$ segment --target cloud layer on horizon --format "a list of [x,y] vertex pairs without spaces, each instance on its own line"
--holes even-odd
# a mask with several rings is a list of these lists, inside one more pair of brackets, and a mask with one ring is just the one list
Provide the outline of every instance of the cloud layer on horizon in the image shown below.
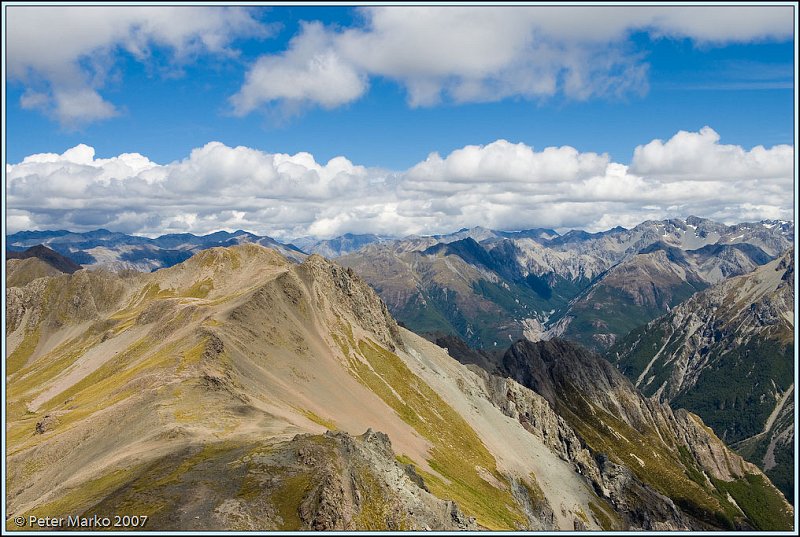
[[793,219],[794,149],[790,146],[744,148],[720,143],[719,135],[708,126],[697,132],[680,131],[667,141],[655,140],[635,148],[630,166],[612,162],[606,154],[582,153],[568,146],[537,149],[500,139],[484,146],[466,146],[443,157],[435,152],[407,170],[398,172],[360,166],[341,156],[319,164],[309,152],[289,155],[210,142],[179,161],[160,165],[135,152],[106,159],[97,159],[93,148],[81,144],[62,153],[35,154],[7,167],[7,232],[34,229],[88,230],[103,227],[119,231],[153,236],[173,232],[207,233],[219,230],[243,229],[285,240],[306,235],[329,237],[347,232],[395,235],[442,233],[477,225],[497,229],[515,230],[536,227],[597,231],[620,225],[630,227],[644,220],[696,215],[730,223],[766,219]]

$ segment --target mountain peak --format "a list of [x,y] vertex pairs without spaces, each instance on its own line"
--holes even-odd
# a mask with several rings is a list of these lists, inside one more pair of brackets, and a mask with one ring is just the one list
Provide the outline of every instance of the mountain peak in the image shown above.
[[397,324],[383,301],[368,284],[361,279],[350,267],[346,268],[317,254],[312,254],[297,267],[297,272],[306,282],[309,287],[316,290],[315,297],[328,297],[328,309],[344,311],[358,324],[365,327],[379,338],[379,342],[392,350],[403,347]]
[[39,244],[20,252],[12,251],[7,252],[7,259],[25,259],[34,257],[39,259],[56,269],[62,272],[71,274],[83,268],[71,259],[41,244]]

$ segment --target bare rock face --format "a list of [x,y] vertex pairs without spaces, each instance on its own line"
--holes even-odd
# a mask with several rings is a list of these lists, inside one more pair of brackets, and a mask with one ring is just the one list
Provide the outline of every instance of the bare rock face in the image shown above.
[[547,446],[563,460],[574,463],[581,474],[599,479],[599,474],[596,463],[589,452],[566,421],[554,411],[546,399],[530,389],[511,379],[489,374],[475,366],[470,369],[481,376],[485,384],[490,401],[509,417],[516,419],[530,432],[541,439]]
[[614,463],[603,455],[599,455],[597,462],[601,478],[603,496],[607,498],[616,510],[623,515],[627,522],[632,528],[661,531],[678,529],[685,530],[698,529],[697,523],[691,520],[677,508],[671,499],[658,492],[635,476],[627,467]]
[[347,311],[353,319],[358,319],[367,331],[378,336],[380,343],[392,350],[403,347],[397,324],[389,312],[386,305],[369,285],[356,275],[351,268],[344,268],[318,255],[311,255],[297,269],[298,275],[313,289],[315,298],[318,304],[327,302]]
[[[599,496],[609,501],[629,529],[662,530],[690,529],[694,526],[680,511],[669,498],[659,493],[636,477],[627,467],[613,463],[605,454],[595,453],[585,445],[565,419],[558,415],[545,398],[511,379],[491,375],[476,368],[470,368],[483,378],[491,401],[507,415],[518,420],[532,434],[538,437],[563,460],[571,463],[577,473],[585,477]],[[546,519],[546,513],[539,513],[539,519]]]
[[717,479],[728,481],[750,474],[760,473],[757,467],[730,450],[709,428],[705,426],[699,417],[683,409],[673,412],[676,435],[689,449],[702,468],[711,476]]

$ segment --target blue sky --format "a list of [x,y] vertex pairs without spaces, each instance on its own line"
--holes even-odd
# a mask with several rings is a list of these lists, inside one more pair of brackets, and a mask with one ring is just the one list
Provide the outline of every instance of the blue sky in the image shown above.
[[[190,160],[191,152],[217,141],[229,149],[242,145],[263,155],[309,153],[320,166],[339,155],[369,171],[358,180],[400,189],[384,200],[370,199],[369,207],[398,205],[413,173],[435,151],[444,161],[442,172],[447,177],[447,156],[469,146],[479,146],[478,159],[486,157],[493,143],[502,139],[533,151],[531,165],[546,147],[572,147],[579,154],[607,154],[606,165],[592,173],[608,177],[608,163],[660,172],[646,164],[632,162],[635,149],[657,140],[670,141],[683,130],[729,157],[735,147],[755,167],[754,146],[789,146],[793,157],[794,109],[794,16],[791,8],[646,8],[522,8],[514,12],[493,7],[440,9],[317,7],[230,8],[222,13],[198,6],[191,15],[141,8],[25,8],[10,6],[7,13],[6,159],[13,165],[34,154],[61,154],[82,143],[94,149],[93,159],[111,159],[125,153],[141,153],[155,166]],[[650,211],[647,199],[600,214],[564,206],[562,215],[547,216],[537,209],[515,224],[501,207],[490,217],[474,220],[449,208],[425,215],[427,224],[397,228],[398,232],[436,232],[448,224],[537,225],[603,227],[603,216],[616,213],[629,219],[705,209],[707,215],[725,219],[790,214],[793,207],[757,199],[746,209],[735,209],[736,199],[711,208],[675,198],[674,203]],[[300,205],[288,231],[264,224],[260,230],[275,233],[385,231],[394,214],[349,206],[341,208],[350,217],[340,218]],[[161,228],[202,231],[213,226],[226,227],[231,221],[205,207],[198,208],[193,225],[172,214],[145,221],[113,220],[121,208],[109,208],[105,224],[145,233]],[[67,213],[36,208],[20,191],[15,225],[37,227],[76,223]],[[509,192],[507,173],[480,165],[480,180],[500,187],[490,195]],[[264,222],[251,198],[232,207],[245,223]],[[284,207],[296,194],[269,197],[263,191],[252,196]],[[787,180],[762,173],[749,167],[747,172],[760,180]],[[728,160],[734,177],[743,161]],[[700,135],[705,126],[713,130],[715,139]],[[772,160],[785,157],[785,150],[767,155]],[[663,181],[663,177],[639,175],[645,180]],[[563,180],[590,180],[578,174]],[[453,184],[464,184],[464,177],[452,177]],[[556,181],[543,175],[532,182]],[[562,203],[590,203],[571,199]]]

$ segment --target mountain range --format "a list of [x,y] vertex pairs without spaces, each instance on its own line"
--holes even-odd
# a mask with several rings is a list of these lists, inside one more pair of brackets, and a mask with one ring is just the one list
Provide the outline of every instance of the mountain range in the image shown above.
[[[494,369],[461,364],[450,352],[398,325],[385,303],[354,270],[312,254],[298,263],[253,242],[202,250],[179,264],[149,273],[97,269],[43,276],[7,289],[7,453],[9,517],[91,515],[125,511],[149,516],[148,530],[432,529],[626,530],[791,529],[794,510],[760,469],[734,453],[697,415],[644,395],[605,358],[568,341],[516,341],[504,352],[481,354]],[[482,254],[464,237],[450,241],[458,255],[435,251],[423,255],[444,265]],[[454,267],[479,267],[480,257]]]
[[534,341],[558,336],[577,341],[593,350],[605,350],[627,332],[661,315],[699,290],[728,277],[746,273],[786,251],[794,243],[794,224],[787,222],[767,221],[729,226],[690,216],[687,220],[647,221],[629,230],[619,227],[596,234],[574,231],[561,235],[552,230],[542,229],[511,233],[475,228],[446,236],[418,237],[372,244],[337,259],[343,265],[352,267],[376,289],[399,321],[415,331],[458,335],[472,346],[487,349],[502,348],[522,336]]
[[794,224],[786,221],[766,221],[728,226],[694,216],[683,220],[647,221],[628,230],[620,226],[598,234],[572,230],[562,235],[551,229],[540,228],[513,232],[474,228],[443,235],[415,236],[398,239],[377,236],[348,234],[332,239],[321,240],[305,237],[288,244],[243,231],[213,233],[208,235],[172,234],[153,239],[100,230],[91,232],[45,231],[20,232],[7,237],[9,252],[42,244],[85,266],[148,271],[173,265],[208,247],[254,243],[273,248],[296,263],[315,252],[353,268],[377,290],[399,322],[419,333],[440,333],[456,335],[475,347],[499,350],[522,336],[534,341],[558,336],[573,340],[593,350],[603,351],[631,330],[659,316],[698,291],[731,276],[744,274],[780,255],[794,243]]
[[[595,464],[549,448],[589,479],[616,517],[606,521],[589,504],[593,522],[601,527],[630,528],[766,527],[736,499],[734,512],[723,503],[706,502],[702,508],[677,495],[676,482],[628,445],[642,471],[621,454],[610,459],[631,471],[637,484],[668,498],[679,511],[645,512],[631,497],[649,494],[630,487],[609,492],[601,458],[624,447],[614,441],[621,428],[639,433],[631,445],[648,445],[661,463],[677,451],[683,472],[712,497],[733,494],[726,483],[743,479],[754,486],[755,467],[742,460],[739,473],[719,473],[721,450],[727,444],[761,469],[792,503],[794,498],[793,311],[793,223],[770,221],[728,226],[693,217],[685,220],[646,222],[629,230],[619,227],[601,233],[571,232],[562,235],[546,228],[507,233],[480,228],[464,229],[452,234],[394,239],[372,235],[349,235],[327,240],[299,239],[288,246],[247,232],[167,235],[153,239],[108,232],[23,232],[7,237],[7,305],[9,310],[7,368],[12,376],[32,365],[39,351],[60,353],[65,340],[42,344],[43,334],[68,326],[74,335],[73,312],[43,324],[35,307],[52,300],[53,285],[74,272],[83,290],[72,301],[74,307],[105,302],[108,289],[150,277],[160,282],[166,273],[194,272],[200,262],[204,276],[181,290],[163,291],[164,284],[143,284],[140,300],[206,301],[226,279],[244,277],[246,289],[265,274],[251,268],[242,275],[240,257],[282,266],[286,273],[321,263],[312,250],[334,258],[346,268],[336,278],[359,282],[361,296],[371,294],[356,273],[378,292],[380,306],[358,307],[356,317],[374,333],[376,323],[361,316],[386,319],[379,345],[403,359],[403,349],[419,360],[419,348],[407,349],[405,326],[431,339],[483,380],[484,399],[546,441],[548,433],[515,410],[520,401],[504,402],[492,390],[501,389],[509,397],[518,388],[496,388],[501,378],[539,395],[591,455]],[[550,514],[553,502],[537,503],[514,488],[518,476],[510,478],[514,506],[528,522],[491,526],[473,510],[474,497],[451,504],[451,521],[426,515],[406,527],[452,529],[476,527],[567,528],[569,521]],[[335,449],[367,456],[376,471],[392,473],[393,444],[376,423],[345,433],[320,411],[322,405],[309,410],[329,431],[326,441]],[[711,463],[687,439],[700,437],[685,424],[702,419],[723,440],[701,440],[720,445]],[[345,502],[345,508],[321,527],[361,527],[359,502]],[[587,379],[607,369],[607,362],[562,337],[602,353],[636,386],[629,386],[616,370],[603,373],[609,385],[562,375],[582,371]],[[326,323],[312,339],[332,342],[346,355],[346,339],[362,358],[365,350]],[[87,373],[80,353],[92,355],[95,344],[84,338],[83,347],[69,351],[77,366],[60,356],[55,362],[79,375]],[[419,466],[420,453],[403,471],[413,481],[425,481],[433,467]],[[60,422],[57,413],[44,415],[35,425],[34,434],[45,434]],[[270,337],[299,341],[308,335],[273,326]],[[19,330],[20,308],[33,308],[34,326]],[[610,427],[613,438],[595,435],[609,426],[598,414],[621,419]],[[204,261],[212,252],[224,259],[209,272]],[[377,439],[385,456],[380,464],[370,453]],[[446,508],[414,490],[415,502]],[[352,284],[345,284],[348,291],[330,302],[352,302]],[[243,294],[233,292],[211,301],[215,307]],[[381,520],[395,529],[407,523],[390,517]],[[571,521],[576,528],[588,523],[575,511]],[[402,401],[406,400],[385,376],[379,375]],[[268,260],[256,244],[274,248]],[[440,386],[418,371],[438,395]],[[91,270],[85,272],[73,259],[84,261]],[[541,486],[522,479],[522,488]],[[303,517],[299,527],[316,527]],[[96,321],[105,315],[99,310],[90,314]],[[580,402],[570,395],[576,390],[584,395]],[[362,489],[349,487],[356,500]],[[278,517],[273,528],[286,528]],[[335,319],[353,317],[336,311]],[[139,273],[171,266],[148,275]],[[26,402],[27,413],[37,411]],[[292,350],[302,353],[302,342]]]
[[23,285],[40,277],[56,275],[62,273],[73,273],[83,267],[70,259],[42,245],[36,245],[22,251],[6,251],[7,262],[7,285],[11,287]]
[[113,270],[129,269],[146,272],[174,265],[183,261],[200,251],[217,246],[229,246],[245,243],[255,243],[274,249],[293,261],[300,261],[307,255],[291,244],[285,245],[269,237],[260,236],[240,230],[233,232],[220,231],[202,236],[187,233],[163,235],[155,239],[99,229],[93,231],[78,233],[64,230],[44,231],[22,231],[7,236],[6,242],[8,251],[21,251],[36,245],[43,245],[69,258],[76,263],[89,267],[103,267]]

